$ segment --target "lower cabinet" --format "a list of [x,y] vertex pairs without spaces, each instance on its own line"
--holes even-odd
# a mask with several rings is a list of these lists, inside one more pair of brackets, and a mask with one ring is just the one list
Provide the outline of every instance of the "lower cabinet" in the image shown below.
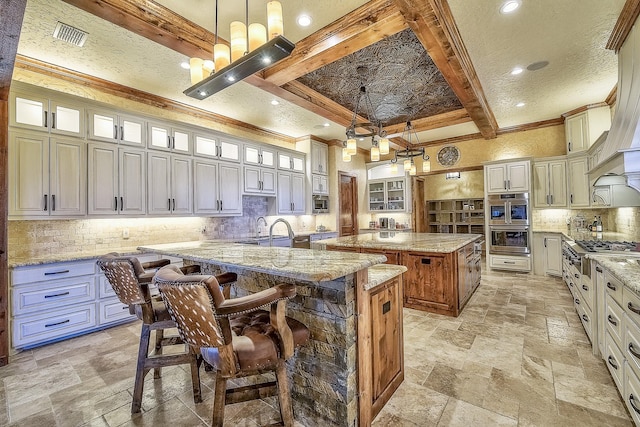
[[534,233],[533,238],[533,270],[535,275],[545,275],[562,276],[562,237],[561,233]]
[[492,269],[508,270],[519,271],[531,271],[531,261],[530,257],[526,256],[493,255],[489,254],[488,256],[489,262],[489,267]]

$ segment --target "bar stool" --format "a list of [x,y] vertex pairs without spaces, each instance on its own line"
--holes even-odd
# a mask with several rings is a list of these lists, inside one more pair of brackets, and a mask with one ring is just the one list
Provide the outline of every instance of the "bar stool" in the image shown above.
[[[296,295],[295,284],[281,284],[254,294],[240,298],[226,299],[221,291],[216,277],[204,275],[185,276],[177,267],[170,265],[159,269],[154,280],[182,338],[216,370],[215,392],[212,419],[212,426],[223,426],[225,404],[237,403],[278,394],[281,417],[285,426],[293,426],[293,415],[285,362],[293,355],[295,347],[305,344],[309,338],[309,331],[302,323],[285,316],[286,301]],[[269,371],[275,371],[276,380],[247,386],[227,389],[227,380],[265,373]],[[269,312],[260,308],[269,306]]]
[[[160,297],[152,297],[149,287],[156,271],[145,271],[167,265],[171,262],[165,259],[141,264],[135,256],[119,256],[115,253],[110,253],[100,258],[97,263],[104,273],[108,281],[121,302],[128,305],[131,313],[136,315],[142,322],[131,413],[140,412],[142,400],[145,375],[154,368],[154,379],[160,378],[160,368],[173,365],[190,364],[194,399],[196,403],[202,402],[201,396],[199,370],[201,359],[196,353],[189,348],[184,353],[163,354],[163,347],[184,343],[178,336],[165,337],[164,330],[176,327]],[[228,285],[236,281],[237,276],[233,273],[226,273],[219,276],[221,283]],[[179,270],[183,274],[197,273],[201,270],[195,265],[183,267]],[[154,351],[149,355],[149,345],[151,337],[151,331],[156,331]]]

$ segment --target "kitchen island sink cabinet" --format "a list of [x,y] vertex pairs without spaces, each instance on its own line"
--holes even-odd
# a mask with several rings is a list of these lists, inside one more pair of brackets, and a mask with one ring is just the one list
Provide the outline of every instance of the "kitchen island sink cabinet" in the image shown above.
[[480,282],[481,256],[481,249],[478,243],[483,237],[478,234],[403,233],[394,233],[382,232],[343,237],[316,242],[317,247],[332,251],[341,251],[384,254],[387,258],[387,263],[403,265],[408,269],[404,274],[404,292],[403,299],[405,307],[452,316],[458,316]]

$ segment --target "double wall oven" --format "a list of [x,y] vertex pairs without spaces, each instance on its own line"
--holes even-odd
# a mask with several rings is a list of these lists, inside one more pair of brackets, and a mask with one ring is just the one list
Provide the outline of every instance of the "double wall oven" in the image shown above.
[[511,194],[503,194],[489,195],[488,199],[490,239],[489,242],[489,252],[493,254],[529,255],[531,251],[530,216],[529,193],[513,193]]

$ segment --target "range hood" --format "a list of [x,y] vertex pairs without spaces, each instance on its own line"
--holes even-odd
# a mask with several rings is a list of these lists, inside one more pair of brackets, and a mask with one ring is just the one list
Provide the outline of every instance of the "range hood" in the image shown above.
[[640,192],[633,188],[627,185],[627,177],[611,173],[607,173],[597,178],[593,185],[592,202],[595,205],[599,205],[609,207],[625,207],[640,206]]
[[616,110],[609,133],[606,137],[606,141],[601,145],[602,149],[597,153],[597,163],[589,173],[592,179],[607,173],[613,173],[623,176],[629,186],[640,192],[640,31],[639,26],[634,26],[618,53],[618,64],[619,72],[618,77]]

